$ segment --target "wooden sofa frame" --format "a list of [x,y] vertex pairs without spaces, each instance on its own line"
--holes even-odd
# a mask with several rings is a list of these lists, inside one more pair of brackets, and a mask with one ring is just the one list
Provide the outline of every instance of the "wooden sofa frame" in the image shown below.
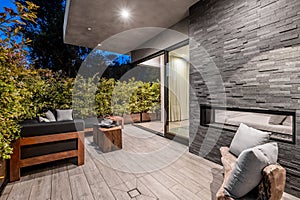
[[[84,131],[81,132],[69,132],[65,133],[53,134],[46,135],[21,138],[14,141],[12,145],[13,149],[13,153],[10,160],[10,182],[20,180],[20,170],[21,168],[35,165],[64,159],[69,158],[77,157],[77,165],[84,165]],[[24,146],[34,145],[39,144],[69,140],[73,139],[77,139],[77,149],[72,150],[64,151],[57,153],[48,154],[24,159],[21,159],[21,148]]]

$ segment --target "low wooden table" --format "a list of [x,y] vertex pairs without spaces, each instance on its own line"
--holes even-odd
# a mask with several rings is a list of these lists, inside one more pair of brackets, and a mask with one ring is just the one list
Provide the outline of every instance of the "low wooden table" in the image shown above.
[[118,126],[110,128],[102,128],[98,125],[94,125],[93,128],[93,140],[95,144],[97,144],[104,153],[109,152],[116,150],[122,149],[122,129]]

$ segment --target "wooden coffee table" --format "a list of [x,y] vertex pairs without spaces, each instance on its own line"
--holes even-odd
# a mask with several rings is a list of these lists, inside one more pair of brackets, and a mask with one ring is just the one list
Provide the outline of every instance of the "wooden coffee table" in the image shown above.
[[122,149],[122,129],[118,126],[110,128],[102,128],[98,125],[96,123],[93,127],[93,140],[95,144],[97,144],[104,153],[109,152],[116,150]]

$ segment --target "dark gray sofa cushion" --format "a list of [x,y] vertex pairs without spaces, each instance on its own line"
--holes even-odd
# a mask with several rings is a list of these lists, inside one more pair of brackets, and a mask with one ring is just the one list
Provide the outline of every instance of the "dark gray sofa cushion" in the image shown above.
[[22,126],[23,125],[30,124],[28,125],[33,124],[39,124],[39,123],[38,119],[27,119],[23,121],[19,124]]
[[83,131],[85,128],[84,121],[82,120],[74,120],[70,121],[54,122],[50,122],[44,123],[46,122],[41,123],[25,124],[21,124],[21,137],[29,137],[45,135],[50,134],[55,134],[69,132]]
[[230,152],[236,156],[238,157],[242,151],[246,150],[246,149],[254,147],[258,145],[264,144],[268,142],[269,142],[270,133],[262,131],[249,127],[246,125],[242,123],[241,123],[231,143],[230,148]]
[[278,157],[278,148],[277,143],[273,142],[254,147],[243,151],[238,158],[229,177],[225,184],[224,189],[225,187],[226,194],[234,198],[240,198],[244,196],[249,192],[255,188],[260,182],[262,178],[262,170],[268,165],[272,164],[276,164]]

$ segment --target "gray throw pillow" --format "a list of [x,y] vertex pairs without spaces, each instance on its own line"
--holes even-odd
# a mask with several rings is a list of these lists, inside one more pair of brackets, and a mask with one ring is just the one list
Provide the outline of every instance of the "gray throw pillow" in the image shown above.
[[253,148],[248,149],[242,152],[238,158],[234,166],[232,171],[227,180],[224,187],[226,195],[228,195],[235,199],[236,198],[240,198],[244,196],[256,187],[260,182],[262,178],[262,170],[267,166],[271,164],[276,164],[278,157],[278,148],[277,143],[273,142],[274,143],[269,143],[257,146]]
[[230,148],[230,152],[236,156],[239,156],[241,152],[249,148],[255,147],[255,146],[267,143],[268,142],[269,142],[270,133],[268,132],[261,131],[248,126],[242,123],[241,123],[231,143]]
[[288,116],[282,115],[272,115],[269,120],[269,124],[276,125],[281,125],[286,118]]
[[39,122],[50,122],[50,120],[48,118],[40,117],[39,118]]
[[57,113],[57,121],[68,121],[73,120],[72,111],[73,111],[72,109],[62,110],[57,109],[56,111]]
[[46,118],[51,122],[57,121],[56,120],[56,119],[53,113],[49,110],[45,113]]

